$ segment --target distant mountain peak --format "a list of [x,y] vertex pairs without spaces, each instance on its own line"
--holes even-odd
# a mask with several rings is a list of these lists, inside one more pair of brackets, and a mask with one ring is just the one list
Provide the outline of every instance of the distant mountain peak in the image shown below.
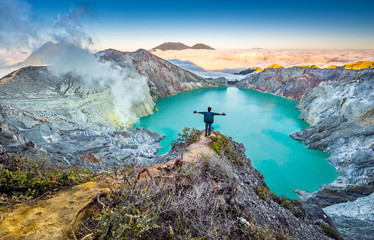
[[150,51],[162,50],[163,51],[172,50],[176,50],[195,49],[200,49],[211,50],[215,50],[215,49],[207,45],[202,43],[198,43],[194,45],[191,47],[184,44],[180,42],[165,42],[160,45],[151,49]]
[[215,49],[205,44],[201,43],[198,43],[194,45],[190,48],[195,49],[202,49],[211,50],[215,50]]
[[300,65],[296,67],[305,68],[320,68],[316,65]]
[[279,65],[275,63],[276,64],[269,65],[271,66],[266,67],[266,69],[269,68],[283,68],[283,66]]
[[369,68],[374,68],[374,62],[370,61],[361,61],[357,62],[344,65],[345,69],[353,69],[357,70]]

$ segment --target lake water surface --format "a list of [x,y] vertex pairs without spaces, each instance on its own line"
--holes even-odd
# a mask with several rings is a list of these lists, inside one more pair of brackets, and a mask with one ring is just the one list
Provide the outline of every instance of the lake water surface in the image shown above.
[[265,181],[271,190],[279,196],[284,195],[290,198],[297,199],[298,195],[292,191],[296,189],[311,191],[317,191],[321,184],[329,184],[338,177],[334,167],[327,162],[328,154],[315,150],[307,149],[303,143],[291,139],[288,135],[305,128],[309,125],[297,117],[301,113],[295,108],[297,101],[287,99],[253,90],[230,87],[228,88],[212,88],[186,91],[170,97],[160,99],[156,103],[156,109],[153,115],[142,118],[134,127],[141,126],[156,132],[163,136],[167,136],[160,144],[163,148],[159,150],[159,154],[167,153],[170,149],[170,143],[178,138],[178,134],[186,126],[204,130],[203,114],[193,114],[193,110],[206,111],[208,106],[212,106],[212,111],[220,113],[225,112],[227,116],[215,116],[214,129],[231,137],[236,141],[245,144],[246,154],[252,161],[252,165],[265,176]]

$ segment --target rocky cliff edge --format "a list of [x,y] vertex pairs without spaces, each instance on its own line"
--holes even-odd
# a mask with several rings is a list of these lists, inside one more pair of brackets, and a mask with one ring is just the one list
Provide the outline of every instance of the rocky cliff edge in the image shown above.
[[[193,130],[187,134],[183,140],[176,144],[165,158],[172,161],[143,168],[132,169],[127,167],[106,175],[106,184],[87,183],[58,193],[49,199],[41,200],[31,205],[16,205],[9,208],[1,208],[2,216],[0,223],[0,229],[5,239],[40,239],[48,235],[58,239],[72,238],[81,239],[113,239],[119,236],[125,236],[129,239],[164,239],[169,238],[196,239],[200,237],[207,239],[319,239],[330,239],[326,234],[339,239],[330,219],[318,206],[275,196],[267,187],[262,174],[251,166],[251,161],[246,156],[244,146],[215,131],[210,138],[204,137],[202,132]],[[65,216],[61,221],[57,221],[58,216]],[[95,195],[95,191],[101,191],[100,195]],[[121,203],[123,197],[128,200]],[[95,196],[91,201],[89,195]],[[59,206],[53,206],[58,201]]]

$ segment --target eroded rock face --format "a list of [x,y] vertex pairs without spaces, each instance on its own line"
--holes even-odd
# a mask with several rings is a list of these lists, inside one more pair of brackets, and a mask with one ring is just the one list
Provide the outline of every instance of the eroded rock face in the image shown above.
[[330,206],[323,209],[328,215],[332,217],[334,223],[346,237],[346,239],[373,239],[374,233],[374,192],[372,194],[366,197],[359,198],[355,201],[351,202],[342,203]]
[[[320,226],[329,226],[334,232],[334,227],[331,220],[323,211],[320,207],[314,204],[305,203],[301,203],[295,200],[292,201],[293,207],[286,208],[283,203],[279,202],[280,198],[272,196],[264,181],[264,176],[251,165],[251,160],[246,157],[244,145],[236,142],[229,136],[225,150],[229,152],[229,159],[222,150],[219,156],[210,146],[212,139],[204,137],[203,133],[200,134],[200,140],[186,147],[182,144],[174,144],[173,148],[164,158],[175,159],[178,155],[183,154],[184,165],[198,160],[198,156],[205,156],[208,160],[212,172],[217,175],[217,183],[233,187],[224,197],[229,206],[226,212],[230,212],[232,208],[237,210],[244,218],[237,219],[244,224],[248,223],[247,219],[259,226],[286,234],[288,239],[330,239],[325,235]],[[229,182],[220,182],[223,180],[218,176],[223,176]],[[212,136],[214,137],[221,134],[215,130]],[[196,186],[191,186],[192,189],[199,188]],[[156,166],[157,170],[161,168]]]
[[97,52],[97,56],[104,61],[110,61],[123,68],[133,69],[146,78],[147,80],[151,95],[154,101],[162,97],[173,95],[181,91],[213,86],[217,86],[215,83],[206,81],[205,79],[190,72],[182,69],[152,54],[145,50],[140,49],[135,52],[123,52],[112,49]]
[[302,140],[312,148],[328,152],[332,156],[328,159],[337,169],[339,176],[337,180],[333,183],[322,187],[320,191],[310,196],[310,200],[326,206],[331,204],[354,200],[358,197],[366,196],[374,191],[374,114],[374,71],[370,70],[362,70],[360,76],[356,78],[352,76],[341,80],[337,82],[322,83],[312,91],[300,102],[298,107],[302,112],[301,117],[313,125],[302,131],[292,135],[293,139]]
[[[113,95],[116,89],[109,83],[118,84],[122,81],[126,82],[126,75],[118,77],[114,82],[103,79],[93,84],[77,72],[57,73],[45,66],[28,66],[20,69],[0,79],[0,123],[6,124],[8,132],[2,132],[1,152],[8,152],[12,150],[12,154],[22,154],[30,156],[41,153],[57,164],[77,165],[85,167],[100,168],[112,168],[114,164],[130,163],[135,164],[147,164],[154,163],[154,159],[159,147],[157,142],[161,140],[159,135],[142,128],[124,130],[123,126],[114,116],[116,100]],[[145,87],[141,103],[136,99],[130,100],[119,108],[130,108],[130,112],[137,118],[151,114],[154,104],[152,97],[156,99],[175,94],[179,91],[210,86],[205,80],[157,57],[144,50],[140,50],[134,53],[123,53],[112,49],[99,54],[102,61],[110,61],[118,74],[125,73],[134,80],[140,73],[145,79]],[[89,156],[93,154],[101,161],[81,161],[81,156]],[[34,143],[33,150],[24,150],[27,142]],[[119,99],[129,97],[125,94],[119,96]],[[123,70],[116,70],[118,67]]]
[[[133,163],[148,163],[153,162],[153,155],[157,153],[158,147],[156,142],[160,140],[159,136],[144,129],[130,130],[124,132],[110,123],[112,119],[113,105],[110,90],[102,86],[94,86],[88,85],[78,77],[70,74],[56,75],[49,71],[47,67],[25,67],[1,79],[0,90],[0,122],[7,127],[2,127],[3,140],[1,144],[2,152],[31,156],[41,154],[51,159],[54,163],[68,165],[76,164],[83,166],[97,168],[106,168],[114,164]],[[97,155],[104,163],[99,165],[86,162],[78,161],[81,156],[89,153]],[[150,114],[139,105],[139,116]],[[25,144],[32,143],[31,147]]]
[[288,68],[268,68],[260,72],[254,72],[250,74],[245,78],[237,83],[237,87],[250,88],[288,98],[292,98],[299,101],[313,89],[318,86],[321,82],[338,81],[352,77],[359,77],[365,73],[358,71],[351,71],[343,68],[327,69],[296,67],[292,67]]
[[373,69],[355,70],[349,70],[341,68],[330,69],[302,68],[295,67],[284,69],[267,69],[262,72],[251,75],[244,80],[240,81],[239,86],[253,88],[283,96],[300,100],[298,107],[301,112],[300,117],[311,124],[309,128],[291,135],[294,139],[303,141],[311,147],[331,154],[329,160],[336,168],[340,176],[334,183],[322,187],[315,197],[317,203],[324,206],[355,199],[361,196],[366,196],[374,191],[374,157],[373,153],[374,135],[374,73]]
[[[251,75],[237,84],[241,87],[251,88],[270,93],[299,100],[300,117],[312,125],[304,130],[290,135],[294,139],[303,141],[311,147],[332,154],[328,161],[336,167],[339,176],[333,183],[322,186],[319,191],[313,193],[299,192],[301,200],[324,206],[355,200],[368,195],[374,191],[374,75],[373,69],[351,70],[340,68],[328,69],[300,68],[295,67],[283,69],[267,69],[262,72]],[[365,234],[355,230],[356,237]],[[347,219],[346,226],[350,225]],[[370,206],[374,208],[374,202]],[[355,235],[351,232],[349,236]],[[352,227],[356,223],[352,222]],[[361,201],[357,200],[359,205]]]

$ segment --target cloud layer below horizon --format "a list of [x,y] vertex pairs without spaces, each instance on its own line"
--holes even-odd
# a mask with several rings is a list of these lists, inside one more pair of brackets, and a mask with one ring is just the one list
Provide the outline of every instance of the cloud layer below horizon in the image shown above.
[[374,61],[374,49],[356,49],[352,50],[346,49],[255,49],[233,50],[176,50],[162,51],[158,50],[152,53],[164,59],[177,59],[183,61],[189,61],[207,71],[221,71],[227,69],[244,69],[254,67],[264,68],[275,63],[286,67],[302,65],[316,65],[321,68],[324,68],[333,65],[341,66],[350,63],[361,61]]

